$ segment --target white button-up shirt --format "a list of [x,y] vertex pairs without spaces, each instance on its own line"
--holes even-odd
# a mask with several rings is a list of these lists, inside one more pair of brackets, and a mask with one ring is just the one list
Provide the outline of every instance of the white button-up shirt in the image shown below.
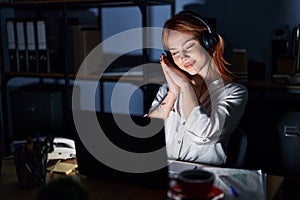
[[[194,108],[187,119],[185,119],[182,108],[182,98],[180,94],[174,104],[173,108],[165,122],[166,142],[167,151],[169,159],[176,159],[188,161],[219,165],[225,163],[226,159],[227,146],[230,134],[238,125],[243,114],[248,98],[248,93],[246,87],[238,83],[230,83],[224,84],[222,79],[213,82],[209,85],[206,94],[202,96],[200,100],[202,103]],[[163,84],[160,88],[151,106],[150,111],[160,104],[168,92],[167,84]]]

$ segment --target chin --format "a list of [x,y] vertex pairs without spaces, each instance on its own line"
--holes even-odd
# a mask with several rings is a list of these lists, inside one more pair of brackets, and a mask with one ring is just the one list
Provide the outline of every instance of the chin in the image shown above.
[[198,74],[198,72],[194,70],[190,70],[192,71],[187,71],[187,73],[193,76]]

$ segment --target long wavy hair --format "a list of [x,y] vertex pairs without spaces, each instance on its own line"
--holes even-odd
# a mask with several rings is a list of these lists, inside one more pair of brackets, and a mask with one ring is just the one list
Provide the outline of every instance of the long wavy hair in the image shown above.
[[[171,30],[179,31],[180,32],[193,34],[198,39],[200,44],[202,43],[201,40],[203,31],[207,30],[207,26],[195,17],[199,17],[195,13],[188,11],[182,11],[171,18],[165,22],[164,27],[162,34],[162,42],[164,47],[167,51],[169,50],[168,45],[168,38]],[[210,50],[206,50],[213,59],[221,76],[225,81],[230,82],[234,81],[234,76],[232,72],[225,66],[230,64],[224,59],[224,42],[222,37],[217,33],[218,38],[219,38],[218,42],[214,48]]]

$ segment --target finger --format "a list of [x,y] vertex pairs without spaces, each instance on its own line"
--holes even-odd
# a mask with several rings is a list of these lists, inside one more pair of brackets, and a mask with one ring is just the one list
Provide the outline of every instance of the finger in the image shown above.
[[165,57],[166,57],[164,53],[162,53],[160,57],[160,61],[161,60]]
[[164,58],[167,57],[163,54],[161,54],[160,59],[161,64],[163,62],[165,62]]
[[166,65],[171,66],[172,66],[172,65],[169,59],[164,55],[162,56],[162,60]]
[[163,64],[164,64],[170,67],[175,67],[173,63],[172,65],[172,63],[169,59],[168,57],[166,57],[163,53],[160,57],[160,63]]

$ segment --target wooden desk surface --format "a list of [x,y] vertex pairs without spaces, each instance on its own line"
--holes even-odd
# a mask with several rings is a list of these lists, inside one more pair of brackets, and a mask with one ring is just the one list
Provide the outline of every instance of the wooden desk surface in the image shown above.
[[[119,183],[103,180],[95,179],[88,177],[81,176],[73,172],[70,176],[75,179],[81,182],[88,192],[92,200],[96,199],[107,200],[167,200],[166,191],[162,190],[152,189],[141,187],[133,185],[127,185]],[[13,159],[9,159],[7,160],[3,160],[3,164],[0,179],[0,198],[6,200],[25,199],[23,200],[32,199],[34,197],[39,188],[40,187],[26,188],[21,188],[18,183]],[[267,200],[279,199],[277,195],[281,192],[280,191],[281,185],[283,181],[283,177],[273,176],[268,175],[266,183],[267,185]],[[57,174],[50,176],[48,172],[46,182],[48,182],[55,178],[62,176],[62,175]]]

